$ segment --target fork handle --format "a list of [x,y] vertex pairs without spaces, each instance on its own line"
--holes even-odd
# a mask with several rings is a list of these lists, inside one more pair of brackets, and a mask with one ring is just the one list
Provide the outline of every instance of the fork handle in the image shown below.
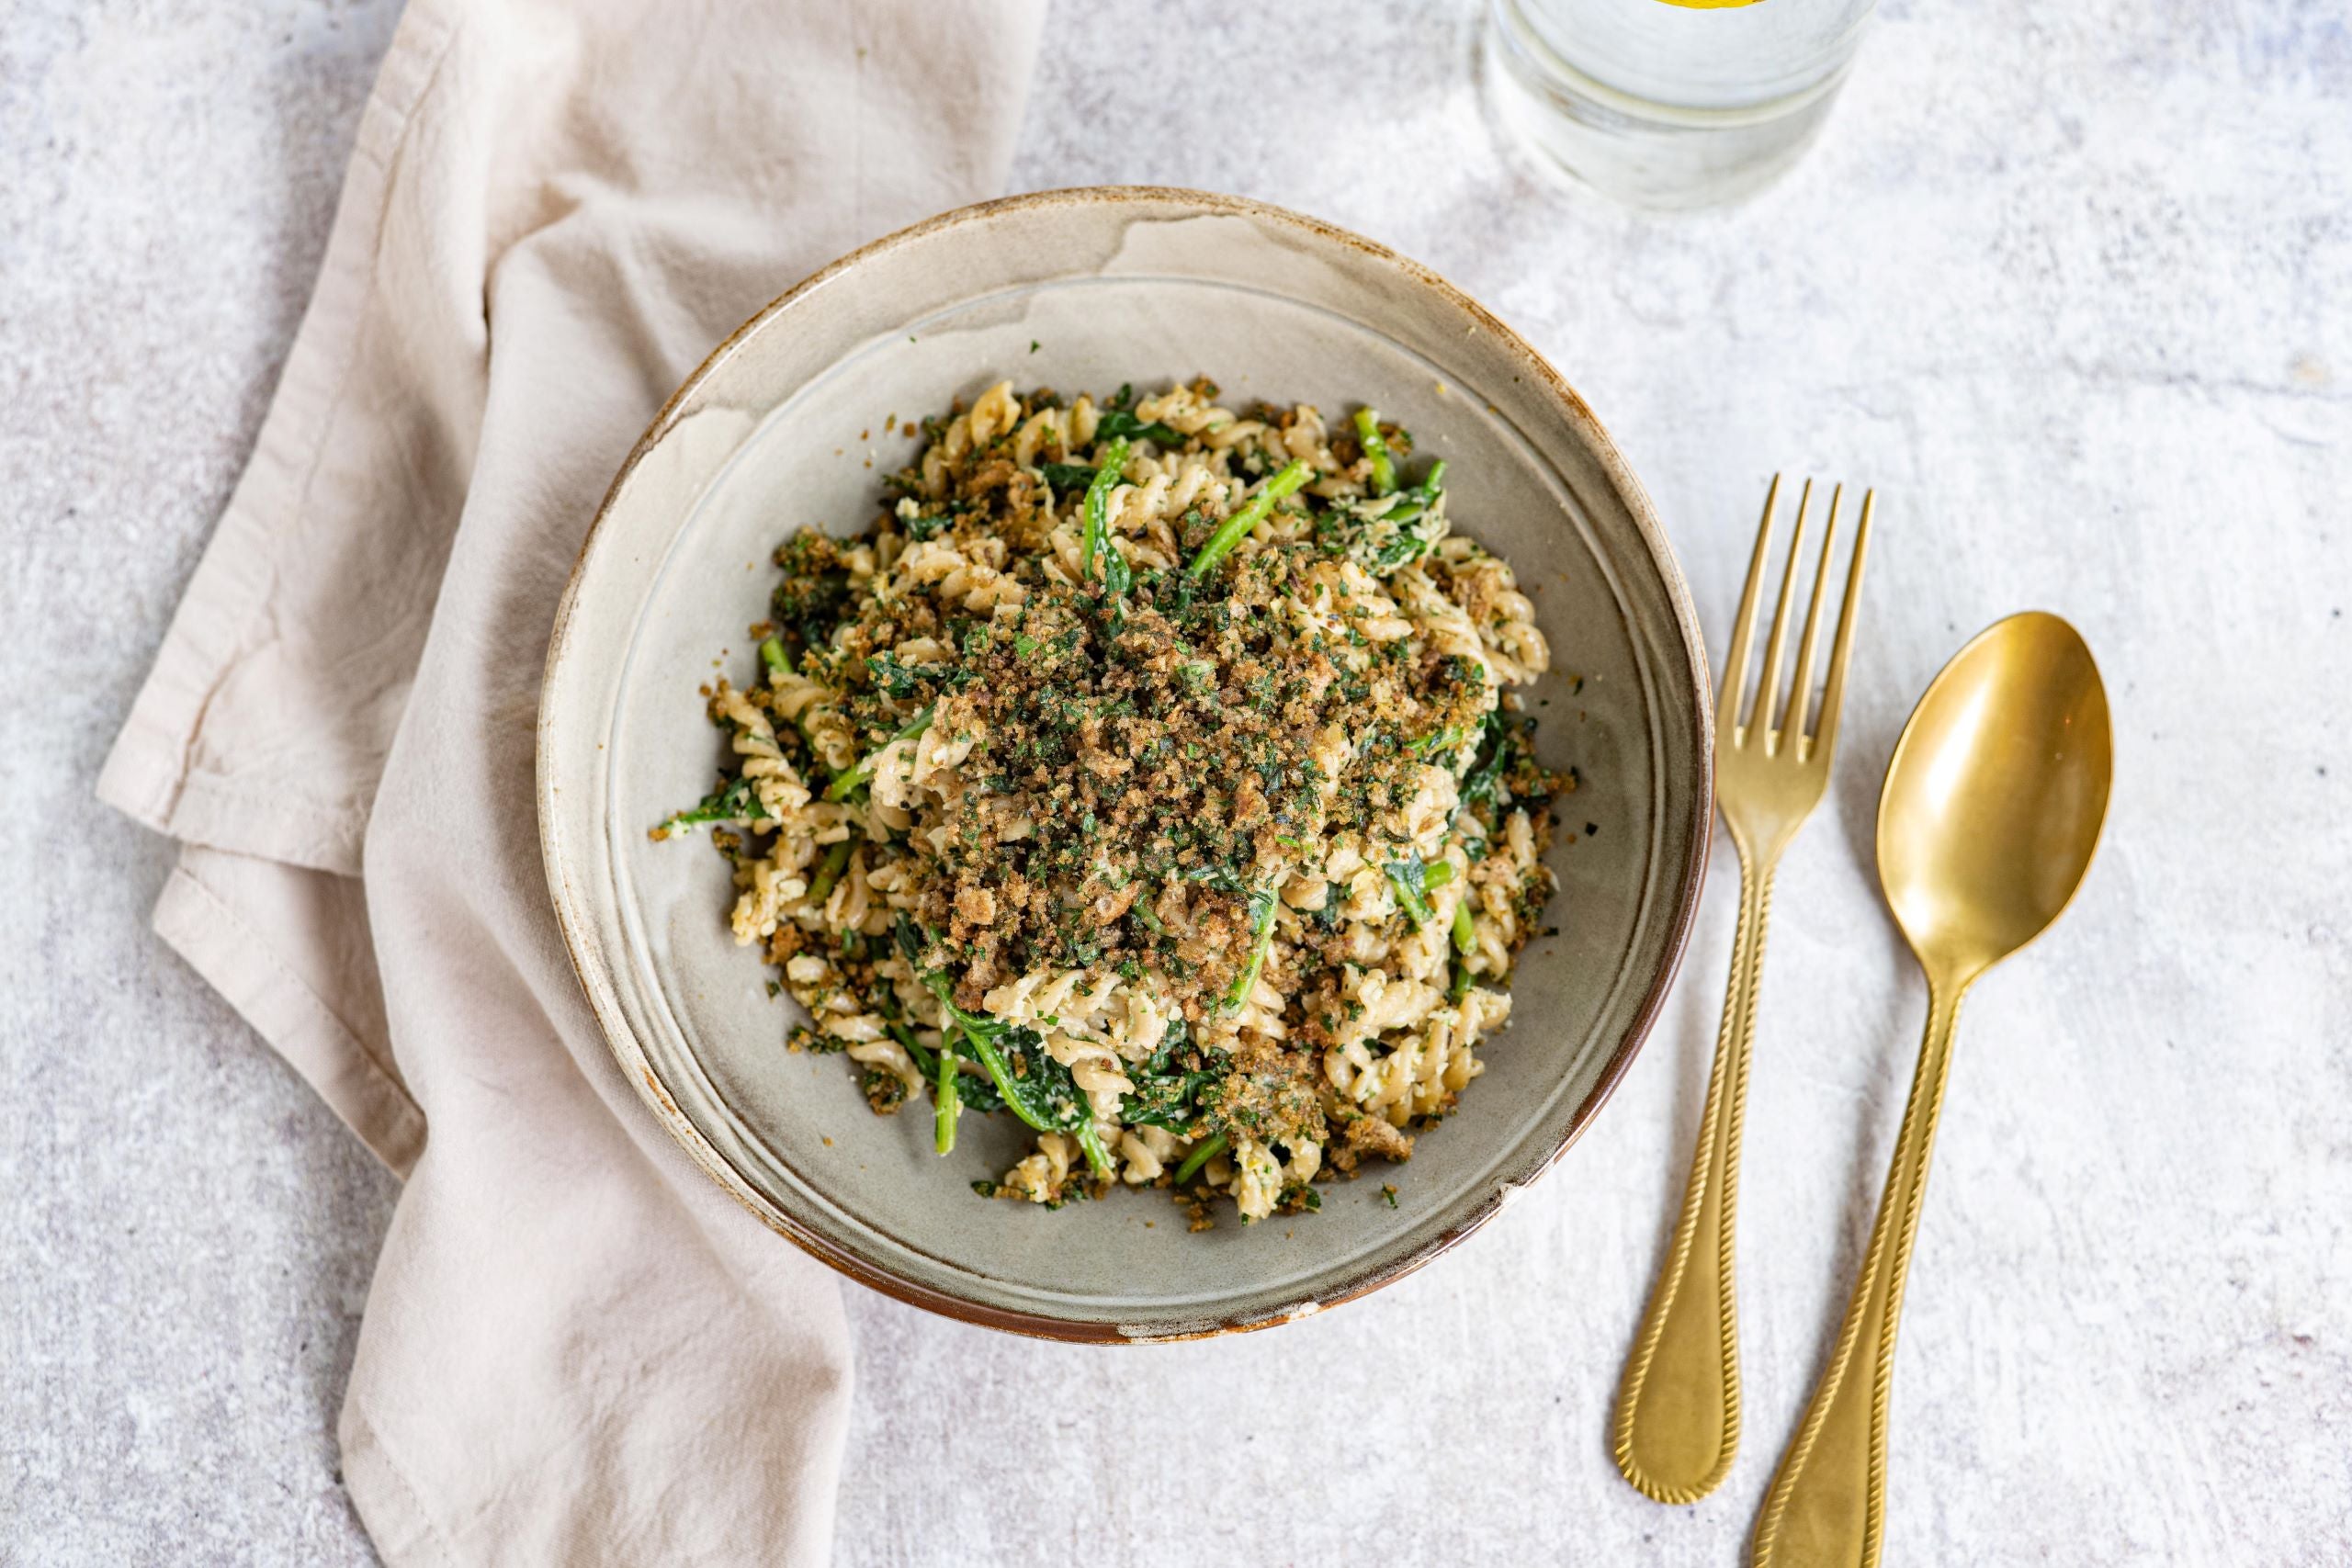
[[1612,1447],[1621,1472],[1642,1493],[1664,1504],[1693,1503],[1720,1484],[1736,1453],[1741,1423],[1735,1270],[1735,1235],[1738,1168],[1752,1037],[1776,855],[1753,863],[1742,849],[1740,906],[1728,987],[1692,1166],[1672,1241],[1623,1376]]
[[1891,1376],[1902,1299],[1928,1178],[1932,1145],[1950,1066],[1951,1038],[1965,983],[1932,982],[1929,1012],[1917,1067],[1865,1258],[1849,1300],[1834,1351],[1765,1499],[1757,1528],[1753,1561],[1758,1568],[1876,1568],[1883,1549]]

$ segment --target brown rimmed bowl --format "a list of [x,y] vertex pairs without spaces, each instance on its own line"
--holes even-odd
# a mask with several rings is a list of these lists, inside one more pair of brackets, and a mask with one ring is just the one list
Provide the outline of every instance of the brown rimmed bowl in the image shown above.
[[[1483,308],[1427,269],[1332,226],[1234,197],[1122,186],[1044,193],[966,208],[883,239],[805,280],[745,324],[684,382],[626,460],[588,536],[554,627],[539,721],[537,788],[545,871],[570,953],[614,1054],[651,1112],[719,1184],[783,1235],[863,1282],[914,1303],[993,1327],[1087,1342],[1184,1337],[1277,1324],[1379,1289],[1460,1241],[1555,1161],[1601,1107],[1654,1021],[1684,944],[1700,890],[1710,817],[1712,736],[1703,650],[1683,582],[1647,497],[1595,418],[1555,370]],[[873,1116],[842,1060],[786,1052],[794,1005],[770,997],[760,956],[731,941],[728,866],[700,840],[649,841],[647,828],[707,789],[722,750],[696,694],[722,650],[735,680],[752,675],[748,625],[763,617],[775,544],[804,522],[853,532],[879,513],[879,478],[910,457],[914,422],[1003,378],[1071,392],[1162,384],[1201,373],[1221,383],[1226,401],[1313,401],[1333,419],[1365,400],[1415,433],[1419,457],[1444,457],[1455,525],[1512,561],[1555,652],[1555,671],[1526,694],[1544,761],[1579,772],[1550,861],[1561,887],[1516,975],[1511,1025],[1480,1049],[1487,1070],[1407,1165],[1323,1186],[1321,1212],[1193,1234],[1164,1191],[1125,1191],[1058,1210],[975,1197],[968,1183],[1006,1169],[1027,1141],[1009,1117],[967,1117],[955,1155],[933,1155],[927,1115]]]

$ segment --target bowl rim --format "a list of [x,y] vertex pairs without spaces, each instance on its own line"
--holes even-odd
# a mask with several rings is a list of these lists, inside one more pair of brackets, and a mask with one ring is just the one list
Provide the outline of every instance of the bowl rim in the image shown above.
[[[1061,1342],[1098,1344],[1159,1343],[1214,1337],[1271,1326],[1363,1297],[1420,1269],[1480,1229],[1519,1191],[1553,1168],[1600,1113],[1654,1028],[1687,949],[1703,891],[1713,818],[1714,717],[1705,649],[1690,592],[1652,502],[1607,431],[1578,393],[1540,353],[1470,295],[1430,268],[1342,227],[1253,198],[1174,186],[1138,185],[1062,187],[993,198],[943,212],[876,239],[816,270],[760,309],[718,344],[671,394],[621,464],[583,535],[552,624],[541,683],[535,752],[535,786],[543,870],[567,958],[607,1046],[640,1100],[704,1173],[775,1232],[835,1270],[893,1299],[968,1324]],[[1012,212],[1085,205],[1171,204],[1189,206],[1200,214],[1238,216],[1349,248],[1437,294],[1487,331],[1589,435],[1590,455],[1625,506],[1667,597],[1685,659],[1679,682],[1661,671],[1661,682],[1686,701],[1695,737],[1697,784],[1690,800],[1689,851],[1679,871],[1679,893],[1667,917],[1665,950],[1629,1022],[1589,1092],[1571,1113],[1556,1143],[1515,1181],[1503,1183],[1442,1231],[1403,1255],[1381,1261],[1290,1310],[1165,1334],[1133,1335],[1112,1322],[1069,1319],[975,1301],[895,1274],[803,1226],[760,1200],[662,1089],[625,1021],[609,1017],[589,974],[584,920],[571,906],[555,818],[550,759],[557,670],[569,645],[585,564],[619,496],[642,461],[668,436],[685,405],[749,338],[804,298],[868,260],[942,231]]]

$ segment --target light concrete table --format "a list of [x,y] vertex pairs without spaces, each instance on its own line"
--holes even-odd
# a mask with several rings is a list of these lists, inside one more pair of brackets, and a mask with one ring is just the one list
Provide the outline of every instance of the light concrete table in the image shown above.
[[[1758,1035],[1743,1209],[1749,1439],[1725,1488],[1696,1508],[1659,1509],[1621,1483],[1606,1457],[1606,1411],[1692,1137],[1730,934],[1727,851],[1677,997],[1619,1099],[1552,1178],[1456,1255],[1371,1300],[1269,1335],[1115,1353],[1011,1341],[851,1291],[862,1379],[841,1512],[842,1563],[1492,1562],[1731,1563],[1834,1328],[1907,1084],[1923,991],[1871,890],[1869,846],[1877,779],[1911,699],[1967,634],[2013,608],[2057,607],[2085,628],[2114,689],[2120,777],[2106,849],[2081,902],[2046,943],[1984,985],[1965,1021],[1895,1377],[1892,1563],[2352,1562],[2352,34],[2325,5],[1890,3],[1823,144],[1785,185],[1738,211],[1664,220],[1610,209],[1497,147],[1477,96],[1473,6],[1149,5],[1059,6],[1023,129],[1016,186],[1144,180],[1247,192],[1357,228],[1451,274],[1552,355],[1614,431],[1668,518],[1719,652],[1764,479],[1776,467],[1877,484],[1886,502],[1838,790],[1783,867]],[[91,781],[250,444],[317,264],[356,114],[394,17],[388,0],[21,0],[0,36],[0,1563],[338,1562],[370,1555],[336,1479],[333,1416],[394,1183],[144,925],[169,850],[90,801]]]

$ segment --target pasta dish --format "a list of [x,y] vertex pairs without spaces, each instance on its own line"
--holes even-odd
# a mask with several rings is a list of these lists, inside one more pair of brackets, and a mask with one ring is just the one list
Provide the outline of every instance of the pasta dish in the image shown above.
[[1451,528],[1442,461],[1414,469],[1411,437],[1367,408],[1330,429],[1313,407],[1225,409],[1207,381],[1096,402],[1002,384],[922,427],[917,461],[888,479],[884,515],[851,538],[803,527],[783,544],[755,680],[704,692],[730,754],[712,795],[651,830],[666,840],[706,827],[733,867],[732,928],[808,1013],[790,1043],[848,1055],[879,1113],[928,1105],[933,1147],[951,1151],[962,1113],[1007,1111],[1035,1132],[1034,1151],[979,1191],[1055,1206],[1125,1185],[1170,1188],[1204,1227],[1213,1200],[1230,1197],[1244,1223],[1319,1206],[1316,1179],[1403,1158],[1481,1071],[1477,1050],[1510,1017],[1509,975],[1550,896],[1551,801],[1575,781],[1538,764],[1517,689],[1547,669],[1550,652],[1509,564]]

